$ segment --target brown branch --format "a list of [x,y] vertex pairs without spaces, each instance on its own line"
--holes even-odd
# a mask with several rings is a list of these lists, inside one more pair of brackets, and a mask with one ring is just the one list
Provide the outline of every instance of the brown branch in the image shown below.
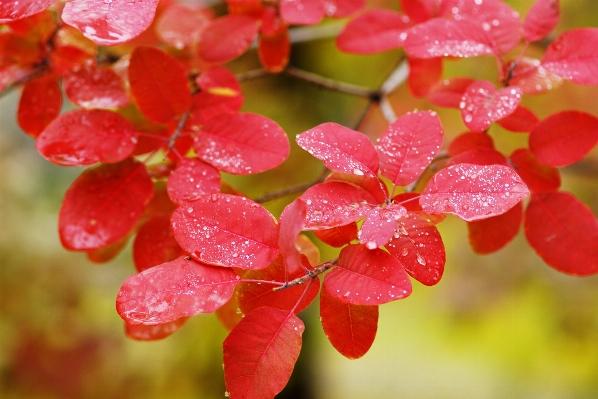
[[328,172],[328,168],[324,168],[324,169],[316,179],[310,182],[297,185],[285,188],[281,190],[268,193],[264,195],[253,200],[258,203],[262,203],[270,201],[290,195],[302,192],[308,189],[314,185],[318,184],[323,182]]
[[289,282],[288,282],[281,286],[273,288],[273,291],[278,291],[287,288],[299,285],[302,285],[308,281],[314,279],[314,278],[335,266],[338,262],[338,257],[321,265],[311,270],[308,270],[305,275],[297,278]]
[[330,90],[376,100],[380,98],[380,91],[348,83],[338,81],[328,78],[290,66],[288,66],[282,73],[311,83]]

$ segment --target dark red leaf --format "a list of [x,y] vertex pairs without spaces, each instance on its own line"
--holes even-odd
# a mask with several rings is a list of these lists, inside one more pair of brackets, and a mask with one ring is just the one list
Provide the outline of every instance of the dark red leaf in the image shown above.
[[526,16],[523,26],[523,34],[527,42],[531,42],[539,40],[547,36],[555,27],[558,21],[560,12],[559,0],[536,0]]
[[501,165],[493,165],[483,166],[464,163],[450,166],[436,173],[427,185],[419,200],[425,212],[430,214],[441,213],[451,213],[467,221],[482,219],[501,214],[505,212],[529,195],[529,190],[517,174],[511,168]]
[[336,300],[324,288],[320,295],[320,318],[324,332],[331,343],[342,355],[350,359],[356,359],[362,357],[369,349],[374,341],[378,325],[378,306],[358,305],[354,305]]
[[271,399],[284,388],[290,377],[301,348],[304,323],[291,312],[265,307],[255,310],[243,318],[239,324],[233,329],[223,343],[224,365],[224,375],[227,392],[231,399],[241,398],[246,399]]
[[289,24],[302,25],[313,25],[319,23],[322,19],[325,13],[324,4],[324,0],[280,0],[279,7],[279,11],[283,20]]
[[472,83],[466,90],[462,98],[460,105],[462,118],[466,126],[471,130],[475,132],[480,132],[486,130],[492,123],[505,117],[513,113],[518,106],[521,100],[522,92],[520,88],[515,86],[507,87],[497,90],[491,82],[483,80],[479,80]]
[[128,337],[135,340],[146,341],[160,340],[169,336],[183,327],[189,317],[182,317],[178,319],[167,323],[152,325],[147,325],[141,324],[133,325],[125,322],[125,332]]
[[278,226],[274,217],[262,206],[244,197],[225,194],[210,194],[179,207],[174,213],[171,220],[175,238],[181,247],[197,260],[208,264],[246,269],[263,269],[273,262],[279,253],[278,246]]
[[61,17],[64,22],[77,28],[87,37],[100,45],[108,46],[120,44],[128,41],[137,36],[149,27],[154,18],[158,0],[137,0],[133,3],[129,0],[112,0],[108,2],[92,0],[76,0],[65,4]]
[[259,21],[246,15],[233,14],[229,14],[213,20],[203,33],[199,51],[200,56],[207,61],[213,63],[223,63],[231,60],[243,54],[249,47],[258,33],[259,25]]
[[523,106],[519,105],[515,110],[515,111],[506,117],[497,121],[500,126],[512,132],[529,132],[536,126],[539,121],[538,117],[530,110]]
[[300,198],[298,198],[285,208],[281,215],[279,223],[280,227],[278,246],[284,258],[284,264],[288,272],[293,273],[301,269],[301,256],[299,250],[296,245],[296,239],[302,228],[306,213],[306,207],[305,202]]
[[187,125],[196,125],[199,129],[212,117],[221,113],[226,113],[237,112],[241,109],[243,102],[243,96],[240,85],[234,74],[222,67],[217,66],[207,70],[198,76],[196,83],[201,90],[193,96],[192,100],[191,117]]
[[260,35],[258,47],[258,54],[261,64],[271,73],[279,73],[283,71],[287,65],[289,60],[291,45],[289,36],[285,29],[285,31],[279,34],[270,36]]
[[399,0],[400,6],[402,11],[416,24],[424,22],[430,19],[432,16],[431,10],[427,6],[426,2],[421,0]]
[[17,119],[20,126],[27,134],[36,139],[41,133],[59,114],[62,103],[62,95],[56,79],[47,74],[40,77],[32,79],[23,85],[23,91],[19,102],[17,114]]
[[338,265],[325,276],[324,287],[332,297],[342,302],[358,305],[377,305],[404,298],[410,294],[412,289],[411,283],[403,267],[396,258],[379,248],[372,250],[363,245],[350,245],[342,249],[339,256]]
[[563,82],[563,78],[549,71],[540,64],[541,60],[523,57],[514,66],[512,62],[506,64],[504,68],[506,75],[510,76],[509,85],[514,86],[519,86],[524,94],[539,94],[553,89],[559,86]]
[[598,273],[598,223],[590,209],[571,194],[566,192],[534,193],[525,213],[524,227],[526,238],[532,247],[546,263],[561,272],[578,276],[586,276]]
[[76,179],[65,195],[59,214],[59,231],[61,242],[65,248],[73,250],[83,250],[96,249],[117,242],[128,234],[133,228],[141,217],[146,206],[152,197],[154,186],[144,164],[139,163],[132,159],[127,159],[117,164],[103,164],[97,167],[86,170]]
[[507,245],[517,234],[521,225],[522,219],[522,211],[523,207],[521,202],[503,214],[482,220],[475,221],[467,223],[469,242],[474,252],[480,254],[489,254],[497,251]]
[[434,285],[438,283],[442,277],[446,260],[446,256],[443,242],[439,232],[432,222],[416,213],[409,212],[406,217],[399,222],[392,238],[385,248],[402,264],[408,274],[421,283],[428,286]]
[[129,324],[141,324],[150,325],[161,324],[202,313],[211,313],[228,301],[240,279],[231,269],[209,266],[192,260],[185,256],[180,256],[175,260],[152,267],[140,273],[131,276],[125,280],[120,289],[116,301],[116,308],[120,316]]
[[105,68],[98,68],[89,66],[68,74],[63,77],[63,88],[70,101],[84,108],[105,109],[119,108],[123,107],[129,103],[129,97],[125,89],[124,83],[118,74],[111,69]]
[[163,42],[173,46],[178,49],[191,48],[195,48],[200,40],[204,30],[206,29],[214,15],[211,9],[191,4],[172,4],[161,14],[155,26],[156,33]]
[[375,207],[367,214],[365,219],[358,234],[359,241],[369,249],[374,249],[385,245],[392,237],[397,225],[397,221],[405,216],[407,212],[405,208],[397,203],[392,203],[384,207]]
[[435,112],[427,111],[416,111],[400,117],[390,125],[383,135],[379,138],[376,147],[380,161],[380,170],[382,175],[391,180],[395,186],[405,186],[416,180],[422,173],[439,151],[443,138],[443,131],[439,118]]
[[413,57],[409,57],[408,60],[409,65],[408,88],[415,98],[424,98],[442,77],[442,59],[440,58],[418,59]]
[[313,230],[316,237],[328,245],[335,247],[341,247],[349,243],[353,240],[357,240],[358,229],[356,221],[346,225],[324,230]]
[[8,22],[24,18],[42,11],[49,7],[56,0],[30,0],[26,1],[3,1],[0,5],[0,23],[4,24]]
[[385,202],[388,198],[388,191],[386,185],[381,182],[377,177],[372,177],[370,178],[356,175],[352,173],[348,174],[347,173],[333,172],[325,180],[325,182],[338,181],[349,183],[360,187],[369,192],[378,204]]
[[381,9],[379,10],[370,10],[350,21],[336,39],[337,46],[341,51],[359,54],[372,54],[396,48],[402,46],[407,36],[407,33],[412,24],[408,17],[394,11]]
[[191,107],[191,95],[186,72],[182,64],[173,57],[163,51],[153,47],[139,46],[132,52],[128,70],[128,74],[131,91],[140,110],[150,120],[157,123],[165,123],[184,113]]
[[352,184],[332,181],[313,186],[304,193],[301,197],[307,206],[306,215],[303,228],[305,230],[316,230],[329,229],[335,227],[343,226],[360,219],[366,215],[376,202],[372,196],[366,191]]
[[358,176],[371,177],[376,177],[378,170],[378,155],[373,145],[367,136],[361,133],[332,122],[328,122],[317,126],[300,134],[296,138],[297,144],[318,159],[322,160],[327,167],[332,170],[344,173],[354,174]]
[[448,153],[452,158],[463,152],[479,149],[494,149],[493,138],[487,134],[483,134],[476,132],[466,132],[456,137],[450,144],[448,149]]
[[445,79],[439,82],[433,87],[432,87],[427,95],[427,99],[433,104],[443,107],[452,108],[459,108],[463,94],[469,85],[474,82],[474,79],[466,77],[454,77]]
[[306,257],[309,265],[314,266],[318,265],[320,262],[320,251],[313,241],[304,234],[300,234],[295,238],[295,243],[300,253]]
[[[502,165],[509,166],[506,157],[498,151],[492,148],[480,148],[478,149],[474,149],[461,152],[448,161],[445,166],[450,166],[465,163],[479,165]],[[473,133],[481,135],[482,133]]]
[[225,328],[230,331],[242,320],[243,316],[236,299],[236,295],[234,293],[230,300],[215,312],[218,319]]
[[93,250],[87,251],[87,259],[92,262],[97,263],[102,263],[107,262],[115,258],[124,248],[128,242],[129,235],[125,237],[118,241],[112,244]]
[[510,157],[510,161],[521,178],[532,192],[555,191],[560,187],[561,181],[558,169],[540,163],[533,154],[527,149],[518,149],[513,152]]
[[598,85],[598,53],[595,51],[598,46],[598,28],[581,28],[566,31],[558,38],[550,44],[543,57],[541,63],[544,68],[558,75],[575,83],[585,85]]
[[81,166],[93,164],[98,162],[113,163],[121,161],[131,155],[137,143],[137,134],[130,122],[120,115],[110,111],[77,109],[63,114],[50,123],[40,135],[36,143],[37,150],[48,160],[56,164],[70,166]]
[[[170,218],[177,206],[171,201],[167,193],[167,182],[163,180],[157,180],[155,183],[155,188],[153,196],[148,204],[144,215],[147,219],[156,218]],[[159,179],[169,176],[157,177],[151,173],[151,165],[148,169],[152,178]]]
[[196,137],[194,143],[194,148],[199,158],[212,165],[222,171],[235,174],[250,174],[262,172],[280,165],[288,157],[290,150],[289,142],[286,134],[280,126],[270,119],[261,115],[249,113],[239,113],[237,114],[220,114],[210,119]]
[[201,195],[216,193],[220,192],[221,180],[219,171],[212,166],[196,158],[184,158],[178,164],[175,170],[170,174],[167,185],[168,194],[170,198],[175,204],[182,205],[187,202],[196,201]]
[[563,111],[551,115],[542,121],[530,132],[529,145],[530,150],[541,163],[551,166],[558,167],[570,165],[582,159],[598,142],[598,118],[590,114],[578,111]]
[[184,254],[184,252],[175,240],[170,223],[170,218],[166,217],[158,217],[149,220],[140,227],[135,238],[133,245],[133,259],[137,271],[141,272],[154,266],[169,262]]

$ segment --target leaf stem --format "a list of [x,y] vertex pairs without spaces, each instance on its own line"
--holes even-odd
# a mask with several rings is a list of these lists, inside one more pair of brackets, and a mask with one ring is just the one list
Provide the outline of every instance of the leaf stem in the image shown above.
[[434,163],[436,162],[450,157],[447,151],[440,151],[435,157],[424,171],[414,182],[410,184],[405,188],[405,192],[413,192],[421,180],[427,170],[430,169],[435,168]]

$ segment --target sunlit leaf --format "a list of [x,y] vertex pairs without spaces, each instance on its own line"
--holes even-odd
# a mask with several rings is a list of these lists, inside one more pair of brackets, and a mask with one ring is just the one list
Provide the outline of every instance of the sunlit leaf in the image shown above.
[[365,219],[358,234],[359,242],[366,245],[367,249],[373,249],[385,245],[392,237],[397,225],[397,221],[405,216],[407,212],[403,206],[396,203],[392,203],[384,207],[375,207],[367,214]]
[[509,158],[516,171],[532,192],[555,191],[560,187],[561,181],[559,171],[554,167],[548,166],[538,162],[537,158],[527,149],[518,149],[513,152]]
[[526,16],[523,26],[523,35],[528,42],[531,42],[539,40],[547,36],[555,27],[558,21],[560,13],[559,0],[536,0]]
[[216,193],[220,192],[221,180],[219,171],[212,166],[196,158],[183,158],[177,165],[175,170],[170,174],[167,185],[168,194],[171,200],[175,203],[181,205],[187,202],[196,200],[202,195]]
[[3,1],[0,5],[0,23],[4,24],[8,22],[24,18],[43,11],[56,1],[54,0],[30,0],[26,1]]
[[494,122],[508,116],[515,111],[521,101],[522,93],[521,89],[515,86],[502,88],[497,90],[491,82],[483,80],[479,80],[472,83],[466,90],[463,96],[460,104],[461,116],[466,126],[471,130],[475,132],[480,132],[485,130]]
[[469,243],[474,251],[479,254],[489,254],[497,251],[507,245],[518,234],[522,221],[522,212],[523,206],[520,202],[505,213],[489,218],[470,222],[467,224],[468,230]]
[[23,91],[20,98],[17,113],[17,119],[20,127],[33,138],[37,138],[48,125],[51,122],[59,115],[62,103],[62,95],[56,79],[50,75],[47,74],[40,77],[32,79],[23,85]]
[[598,85],[598,53],[595,51],[598,46],[598,28],[581,28],[570,30],[565,32],[550,44],[543,57],[541,63],[544,68],[558,75],[575,83],[585,85]]

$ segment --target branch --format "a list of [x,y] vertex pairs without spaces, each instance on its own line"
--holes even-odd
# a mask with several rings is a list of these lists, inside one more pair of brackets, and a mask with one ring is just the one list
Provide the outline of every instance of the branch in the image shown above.
[[288,75],[311,83],[327,89],[335,91],[358,96],[373,99],[377,99],[381,96],[379,91],[360,86],[338,81],[309,72],[290,66],[289,66],[282,72]]
[[281,286],[273,288],[273,291],[277,291],[294,286],[298,285],[302,285],[306,282],[313,279],[319,275],[330,269],[335,266],[338,262],[338,257],[317,267],[311,270],[307,271],[306,275],[297,278]]
[[253,200],[254,202],[261,203],[267,202],[273,200],[289,195],[305,191],[314,185],[318,184],[323,182],[328,172],[328,168],[324,168],[323,170],[317,178],[311,182],[299,184],[299,185],[288,187],[284,189],[277,191],[271,192],[264,195]]

